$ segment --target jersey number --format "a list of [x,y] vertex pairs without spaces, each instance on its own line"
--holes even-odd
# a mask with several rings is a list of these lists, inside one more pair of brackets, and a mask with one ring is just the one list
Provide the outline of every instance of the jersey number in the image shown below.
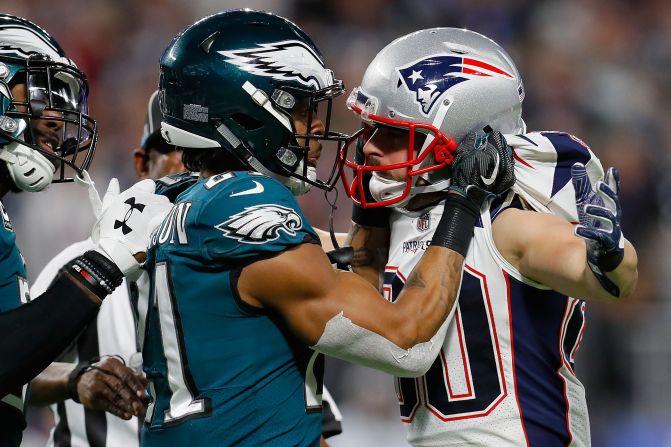
[[176,422],[184,418],[204,416],[209,413],[209,398],[195,399],[196,388],[186,361],[184,342],[181,329],[179,312],[177,308],[169,275],[168,266],[165,262],[156,263],[155,280],[155,289],[156,299],[159,315],[162,340],[166,360],[167,376],[172,394],[169,407],[164,416],[164,423]]
[[[489,292],[485,276],[465,265],[457,309],[454,316],[454,323],[448,331],[449,342],[441,349],[439,356],[425,375],[419,378],[396,378],[396,388],[401,408],[401,418],[403,422],[411,422],[419,406],[423,405],[437,417],[444,421],[463,419],[484,416],[490,413],[507,394],[497,334],[492,312]],[[385,279],[387,290],[391,291],[391,297],[395,300],[403,286],[403,281],[399,272],[393,272]]]

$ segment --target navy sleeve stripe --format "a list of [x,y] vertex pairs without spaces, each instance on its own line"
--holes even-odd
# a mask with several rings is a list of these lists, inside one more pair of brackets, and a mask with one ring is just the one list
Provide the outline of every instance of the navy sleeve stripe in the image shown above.
[[589,149],[581,141],[567,133],[555,132],[541,132],[541,134],[551,142],[557,153],[557,163],[555,168],[551,196],[552,197],[566,185],[571,179],[571,168],[574,163],[579,162],[586,165],[591,160],[591,155]]

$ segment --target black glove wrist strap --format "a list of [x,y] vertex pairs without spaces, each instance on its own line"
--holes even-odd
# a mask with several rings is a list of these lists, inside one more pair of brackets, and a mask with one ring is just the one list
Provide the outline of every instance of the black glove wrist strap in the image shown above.
[[595,255],[599,250],[591,246],[591,242],[587,240],[587,262],[589,267],[603,288],[610,294],[615,297],[620,297],[620,289],[614,282],[607,277],[605,273],[614,270],[622,262],[624,255],[624,250],[616,250],[610,253],[606,253],[599,255]]
[[479,216],[479,208],[471,201],[465,197],[457,193],[449,193],[445,203],[444,210],[430,244],[445,247],[457,252],[465,257],[469,246],[473,236],[473,230]]
[[619,266],[622,261],[624,257],[624,250],[620,249],[617,249],[610,252],[606,252],[600,253],[595,257],[594,262],[599,267],[602,272],[609,272],[615,270]]

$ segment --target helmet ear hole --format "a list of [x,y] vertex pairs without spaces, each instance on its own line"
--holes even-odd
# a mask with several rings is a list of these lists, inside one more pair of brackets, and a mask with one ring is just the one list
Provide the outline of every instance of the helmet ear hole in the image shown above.
[[263,127],[263,122],[249,115],[237,112],[231,115],[231,119],[237,124],[245,130],[250,131],[258,129]]

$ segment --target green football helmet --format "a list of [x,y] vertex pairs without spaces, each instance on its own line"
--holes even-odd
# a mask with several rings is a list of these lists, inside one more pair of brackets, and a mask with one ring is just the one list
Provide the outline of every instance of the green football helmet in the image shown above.
[[66,55],[57,42],[44,30],[30,21],[12,15],[0,14],[0,158],[6,165],[12,180],[19,189],[32,192],[44,189],[51,183],[71,181],[90,165],[94,152],[96,139],[96,123],[88,114],[88,84],[85,76]]
[[[330,191],[338,178],[337,150],[333,150],[333,164],[322,178],[318,177],[313,153],[308,159],[310,141],[343,143],[348,137],[330,129],[332,99],[344,93],[344,86],[323,63],[321,54],[308,35],[292,22],[271,13],[248,10],[232,10],[210,16],[196,22],[174,38],[160,59],[160,102],[163,115],[162,130],[164,138],[172,144],[185,148],[223,148],[235,156],[244,166],[280,180],[296,194],[305,193],[311,185]],[[291,116],[301,108],[307,116],[306,131],[298,133]]]

